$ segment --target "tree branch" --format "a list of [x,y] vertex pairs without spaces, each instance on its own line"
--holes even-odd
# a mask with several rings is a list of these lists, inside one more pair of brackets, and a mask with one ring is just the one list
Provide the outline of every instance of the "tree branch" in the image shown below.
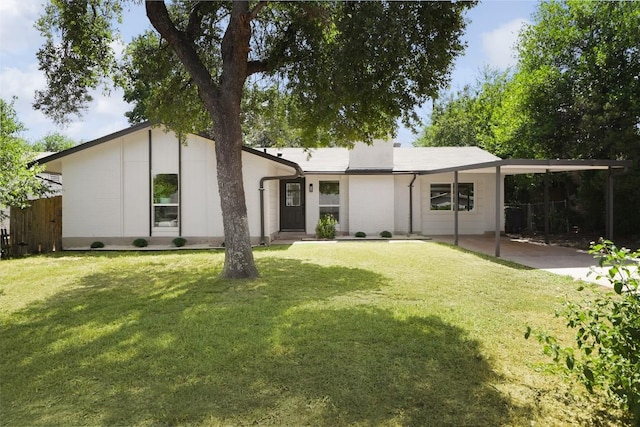
[[256,5],[250,12],[248,17],[250,21],[251,20],[255,19],[261,10],[267,5],[268,1],[266,0],[260,0]]
[[188,37],[193,41],[201,32],[202,17],[201,10],[204,4],[203,2],[197,2],[193,7],[189,16],[189,20],[185,31]]
[[158,32],[169,44],[185,67],[187,71],[198,87],[200,96],[207,107],[210,108],[215,104],[215,100],[219,95],[219,87],[214,83],[210,73],[203,63],[198,55],[192,40],[190,40],[186,33],[178,30],[171,19],[165,4],[163,1],[159,1],[147,0],[145,4],[147,16],[153,26]]
[[248,62],[247,67],[247,77],[253,74],[263,72],[268,72],[272,70],[268,63],[268,61],[264,60],[253,60]]

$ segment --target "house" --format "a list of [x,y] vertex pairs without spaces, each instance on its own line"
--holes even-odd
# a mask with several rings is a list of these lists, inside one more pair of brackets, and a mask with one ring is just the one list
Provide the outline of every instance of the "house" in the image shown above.
[[[243,149],[242,155],[245,192],[250,232],[253,244],[268,243],[279,233],[289,231],[313,235],[320,216],[329,214],[337,218],[339,234],[352,235],[360,231],[374,236],[386,229],[396,235],[435,235],[500,233],[504,228],[502,191],[504,176],[511,173],[535,173],[562,170],[607,169],[628,166],[625,162],[606,161],[504,160],[476,147],[449,147],[407,148],[394,146],[392,142],[379,140],[370,145],[358,143],[351,150],[344,148],[322,148],[307,150],[296,148]],[[143,123],[40,159],[48,173],[61,174],[64,180],[62,203],[63,218],[62,243],[64,248],[87,247],[96,239],[108,244],[130,244],[135,238],[144,237],[153,243],[167,243],[181,235],[191,244],[202,243],[217,245],[224,241],[213,141],[198,135],[188,135],[183,145],[173,133]]]

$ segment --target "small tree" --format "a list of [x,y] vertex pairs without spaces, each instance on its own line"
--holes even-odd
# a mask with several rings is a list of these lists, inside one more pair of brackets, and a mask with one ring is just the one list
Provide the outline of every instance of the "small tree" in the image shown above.
[[318,238],[325,239],[331,239],[335,238],[336,234],[336,226],[337,222],[333,215],[329,214],[325,214],[320,218],[316,227],[316,234]]
[[39,140],[33,144],[33,148],[35,151],[48,152],[57,152],[65,150],[71,148],[76,145],[76,142],[73,140],[60,133],[50,133],[43,138]]
[[[597,244],[592,244],[590,252],[598,257],[600,267],[609,266],[605,274],[598,274],[598,278],[607,278],[616,293],[608,293],[597,297],[592,301],[584,301],[580,303],[567,302],[564,307],[564,311],[555,315],[567,318],[567,326],[576,330],[577,353],[570,347],[561,347],[556,338],[541,332],[536,333],[537,338],[544,346],[544,351],[572,377],[577,379],[584,384],[589,392],[602,391],[611,403],[629,412],[636,425],[640,425],[640,296],[638,292],[640,268],[640,250],[632,252],[625,248],[619,249],[610,241],[602,240]],[[524,338],[530,337],[532,329],[528,328]]]
[[4,209],[12,206],[23,208],[28,206],[29,198],[43,194],[46,189],[37,175],[41,168],[34,166],[28,166],[28,163],[34,159],[34,154],[29,145],[17,135],[26,128],[18,119],[13,105],[0,98],[0,220],[5,218]]

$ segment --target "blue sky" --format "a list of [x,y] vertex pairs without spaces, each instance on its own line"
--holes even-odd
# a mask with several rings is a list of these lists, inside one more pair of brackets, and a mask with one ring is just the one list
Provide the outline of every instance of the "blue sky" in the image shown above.
[[[62,132],[77,141],[89,141],[129,126],[123,114],[131,108],[123,101],[120,90],[105,94],[99,91],[93,94],[95,99],[81,119],[77,119],[64,128],[59,128],[38,111],[34,111],[31,107],[35,90],[44,88],[45,78],[39,70],[35,55],[43,40],[33,25],[42,8],[38,0],[1,0],[0,5],[0,97],[9,101],[14,95],[18,98],[15,104],[18,117],[29,129],[21,135],[29,141],[35,141],[52,132]],[[482,69],[486,66],[503,69],[515,63],[513,47],[519,29],[530,20],[538,2],[526,0],[482,1],[466,14],[469,24],[464,38],[468,45],[464,55],[456,59],[451,81],[451,89],[455,90],[475,81]],[[144,6],[132,4],[127,12],[122,26],[123,42],[129,42],[132,37],[148,27],[149,23],[144,13]],[[397,139],[404,144],[410,144],[415,137],[409,129],[400,128]],[[423,120],[428,119],[429,105],[417,110]]]

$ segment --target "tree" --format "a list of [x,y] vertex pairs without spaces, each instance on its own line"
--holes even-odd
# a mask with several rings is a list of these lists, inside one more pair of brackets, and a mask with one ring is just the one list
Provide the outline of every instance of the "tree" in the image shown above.
[[40,169],[35,166],[28,166],[28,163],[34,159],[34,154],[27,143],[22,139],[18,137],[19,133],[25,129],[23,124],[18,119],[13,105],[0,98],[0,219],[4,218],[4,208],[13,206],[23,208],[28,206],[30,197],[43,194],[44,188],[42,181],[36,176]]
[[[241,167],[242,125],[242,101],[247,80],[263,76],[292,100],[288,119],[300,132],[300,139],[307,144],[367,140],[393,132],[400,116],[406,122],[418,121],[412,109],[434,95],[446,84],[452,58],[464,48],[459,39],[465,25],[462,13],[474,3],[454,2],[248,2],[174,2],[146,1],[146,14],[157,33],[147,32],[135,47],[146,55],[133,54],[132,62],[141,73],[133,78],[146,80],[147,84],[134,86],[143,101],[141,113],[155,121],[164,123],[179,134],[203,130],[203,124],[210,123],[216,151],[218,181],[225,234],[226,254],[223,275],[227,277],[253,277],[257,275],[250,244]],[[122,4],[116,1],[85,0],[81,1],[57,1],[48,5],[38,24],[47,41],[37,55],[48,80],[48,88],[36,94],[36,107],[58,120],[80,113],[90,98],[88,90],[96,87],[116,73],[115,57],[109,46],[116,36],[112,24],[122,14]]]
[[507,137],[510,126],[508,121],[513,119],[507,115],[505,111],[516,89],[512,70],[501,71],[485,68],[474,85],[469,85],[454,93],[442,94],[441,99],[434,103],[429,124],[424,127],[423,133],[413,145],[420,146],[477,146],[503,158],[532,156],[530,153],[522,153],[527,148],[513,143],[513,139]]
[[526,81],[522,105],[529,117],[530,137],[545,148],[547,156],[573,158],[637,158],[640,153],[640,66],[640,2],[586,2],[568,0],[542,3],[534,17],[534,23],[522,33],[518,44],[520,73]]
[[[532,25],[521,34],[518,46],[520,59],[518,77],[522,82],[518,108],[515,113],[523,118],[518,129],[520,144],[534,146],[547,158],[589,158],[640,159],[640,2],[606,2],[552,1],[540,4]],[[640,172],[634,167],[622,178],[616,180],[615,208],[617,232],[631,235],[640,233],[637,213],[640,209],[640,195],[637,190],[640,183]],[[602,208],[605,191],[605,181],[601,174],[583,173],[580,177],[579,199],[588,227],[592,229],[602,229],[604,225],[604,212]]]
[[52,133],[47,135],[33,144],[33,150],[43,152],[57,152],[65,150],[71,148],[76,145],[76,142],[71,139],[60,133]]

